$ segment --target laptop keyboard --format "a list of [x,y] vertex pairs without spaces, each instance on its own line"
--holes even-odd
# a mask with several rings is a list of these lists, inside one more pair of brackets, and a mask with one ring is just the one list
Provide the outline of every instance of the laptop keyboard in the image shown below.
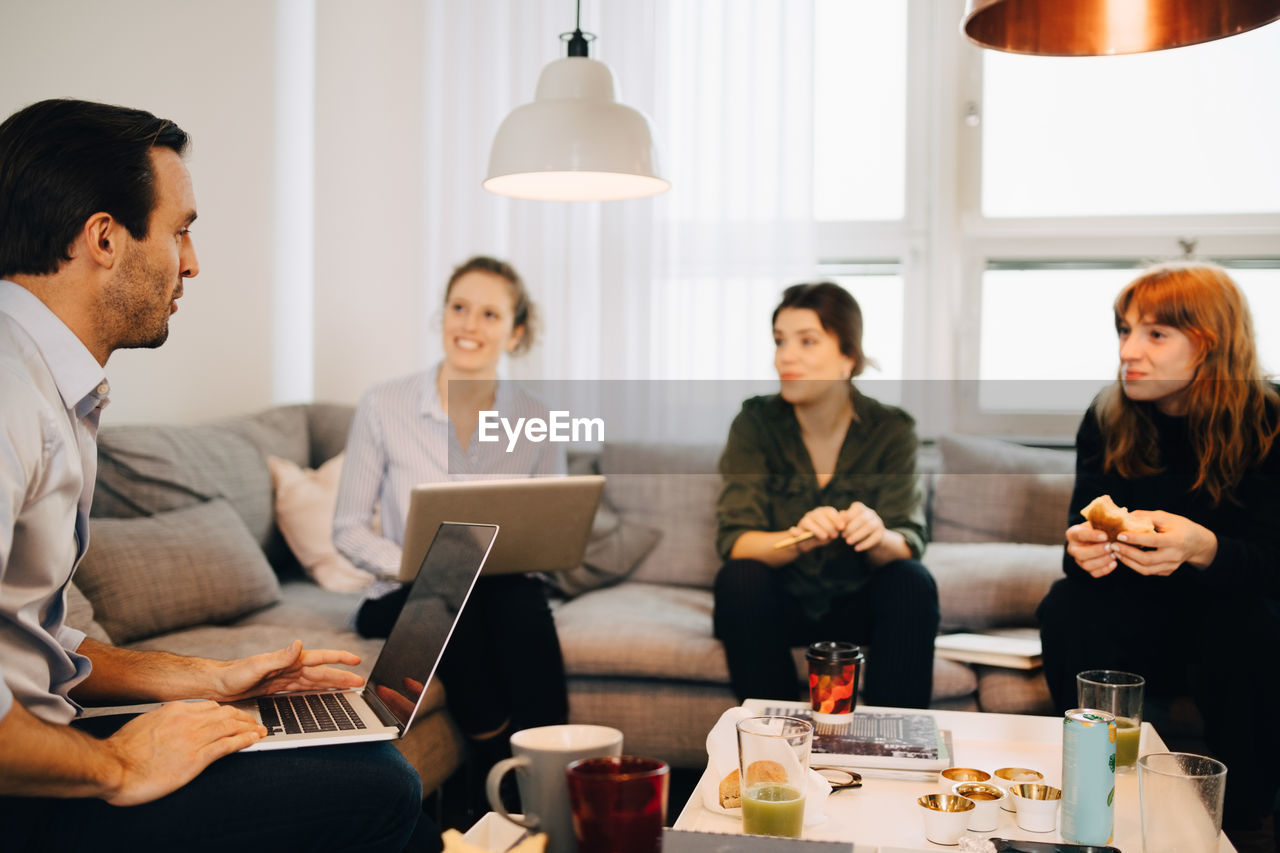
[[265,696],[257,699],[258,710],[263,724],[268,730],[268,735],[348,731],[360,730],[366,727],[343,693],[323,693],[319,694]]

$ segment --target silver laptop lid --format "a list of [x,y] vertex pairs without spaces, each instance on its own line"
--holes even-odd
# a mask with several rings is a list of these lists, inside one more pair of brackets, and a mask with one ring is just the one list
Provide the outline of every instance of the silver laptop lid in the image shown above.
[[412,490],[406,521],[399,580],[412,582],[421,564],[426,548],[441,520],[499,524],[504,532],[486,563],[484,574],[569,571],[580,565],[592,530],[592,526],[606,479],[599,475],[468,481],[421,484]]
[[416,717],[424,696],[477,578],[491,550],[499,529],[497,525],[445,522],[440,524],[410,590],[406,601],[382,649],[363,693],[373,707],[390,713],[403,733]]

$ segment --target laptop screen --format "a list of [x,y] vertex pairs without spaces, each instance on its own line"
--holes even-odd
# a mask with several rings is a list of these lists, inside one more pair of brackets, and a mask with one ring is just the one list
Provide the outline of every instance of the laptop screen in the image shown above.
[[410,591],[405,604],[391,631],[368,681],[367,689],[376,695],[403,726],[407,726],[412,719],[426,686],[435,672],[444,649],[499,529],[494,525],[444,522],[440,525]]

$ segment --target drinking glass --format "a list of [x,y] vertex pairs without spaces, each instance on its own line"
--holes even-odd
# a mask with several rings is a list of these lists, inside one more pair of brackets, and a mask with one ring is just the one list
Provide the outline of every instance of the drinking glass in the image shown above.
[[669,766],[662,760],[625,755],[582,759],[568,764],[566,774],[578,853],[660,853],[669,787]]
[[1187,753],[1152,753],[1138,760],[1138,774],[1143,845],[1145,853],[1214,853],[1218,850],[1227,770],[1225,765],[1211,758]]
[[787,716],[767,715],[744,719],[737,724],[740,784],[744,834],[799,837],[802,831],[809,759],[814,728],[808,721]]
[[1114,715],[1117,729],[1116,756],[1116,772],[1131,772],[1136,765],[1139,747],[1145,679],[1141,675],[1111,670],[1089,670],[1077,674],[1077,690],[1079,707],[1106,711]]

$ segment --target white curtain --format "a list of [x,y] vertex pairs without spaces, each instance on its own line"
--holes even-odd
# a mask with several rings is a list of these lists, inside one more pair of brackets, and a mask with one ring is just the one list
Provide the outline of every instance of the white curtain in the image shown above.
[[[424,187],[426,267],[438,291],[452,266],[473,253],[508,257],[528,280],[543,317],[541,345],[506,368],[510,376],[532,379],[683,379],[772,377],[769,312],[784,285],[812,274],[816,261],[813,227],[813,13],[811,0],[590,0],[582,5],[582,28],[598,35],[590,54],[612,68],[621,101],[649,115],[672,190],[653,199],[605,203],[552,203],[501,199],[481,189],[493,133],[511,108],[531,100],[541,68],[564,53],[558,34],[574,29],[572,0],[431,0],[425,18]],[[425,335],[423,363],[433,360],[439,343]]]

